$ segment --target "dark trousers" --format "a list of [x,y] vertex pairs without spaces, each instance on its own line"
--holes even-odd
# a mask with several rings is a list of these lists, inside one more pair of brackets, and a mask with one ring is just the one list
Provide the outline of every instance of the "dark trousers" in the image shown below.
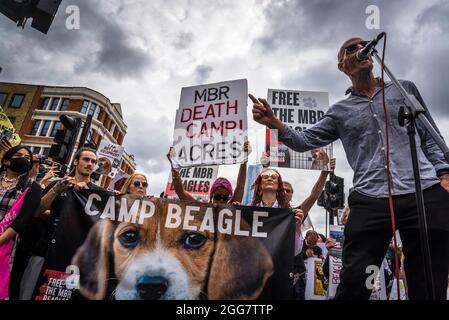
[[[348,199],[350,210],[349,218],[345,227],[345,239],[342,258],[343,266],[340,277],[341,281],[334,299],[353,299],[368,300],[372,291],[367,288],[366,281],[371,274],[366,272],[366,268],[371,265],[380,267],[392,238],[391,220],[389,210],[388,199],[367,197],[353,190]],[[446,300],[449,266],[449,193],[438,184],[423,191],[424,196],[428,229],[429,242],[436,299]],[[421,252],[418,217],[415,199],[415,193],[393,197],[394,204],[396,227],[399,231],[403,246],[403,252],[405,256],[404,266],[408,288],[409,299],[426,299],[426,293],[425,276]]]

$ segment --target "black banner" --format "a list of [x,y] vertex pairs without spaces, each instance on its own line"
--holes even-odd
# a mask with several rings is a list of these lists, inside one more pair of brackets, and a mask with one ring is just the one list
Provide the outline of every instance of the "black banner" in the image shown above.
[[278,209],[243,206],[219,205],[126,195],[117,196],[109,192],[89,190],[74,192],[70,190],[74,194],[73,201],[67,202],[57,224],[35,292],[35,300],[109,299],[190,299],[292,299],[292,280],[295,222],[290,209]]

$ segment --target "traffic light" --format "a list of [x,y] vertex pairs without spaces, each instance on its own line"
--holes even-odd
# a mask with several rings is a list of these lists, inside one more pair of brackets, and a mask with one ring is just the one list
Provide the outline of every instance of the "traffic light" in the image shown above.
[[345,204],[344,183],[344,179],[333,174],[332,171],[330,178],[330,180],[326,182],[325,187],[319,198],[317,202],[318,205],[324,207],[326,210],[331,211],[337,208],[344,208]]
[[81,118],[76,118],[74,119],[65,115],[61,115],[59,118],[64,127],[65,128],[57,130],[54,140],[55,144],[51,146],[49,154],[53,159],[63,164],[67,164],[70,159],[78,134],[79,130],[81,126]]
[[32,27],[46,34],[48,31],[51,25],[62,0],[0,0],[0,12],[10,19],[17,23],[17,26],[24,27],[28,18],[32,18]]

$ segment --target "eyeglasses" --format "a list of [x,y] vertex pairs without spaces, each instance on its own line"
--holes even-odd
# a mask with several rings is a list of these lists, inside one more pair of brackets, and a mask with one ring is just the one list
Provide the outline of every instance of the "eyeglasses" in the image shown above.
[[350,45],[345,48],[346,52],[349,54],[350,54],[358,50],[359,49],[359,45],[362,45],[363,47],[369,42],[365,41],[361,41],[361,42]]
[[138,188],[138,187],[143,186],[141,187],[146,188],[148,187],[148,183],[146,182],[134,181],[133,184],[134,186]]
[[270,174],[272,175],[266,174],[262,174],[261,177],[264,180],[268,180],[270,177],[273,181],[274,180],[278,179],[279,175],[277,174]]
[[229,195],[226,195],[214,194],[214,197],[213,195],[214,200],[218,201],[222,201],[221,200],[225,202],[227,202],[229,199]]

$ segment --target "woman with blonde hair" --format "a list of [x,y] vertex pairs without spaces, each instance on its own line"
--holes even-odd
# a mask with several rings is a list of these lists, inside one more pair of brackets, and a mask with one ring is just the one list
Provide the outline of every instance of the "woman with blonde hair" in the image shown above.
[[121,189],[120,193],[123,194],[130,194],[134,195],[147,196],[147,190],[148,184],[147,179],[145,175],[141,173],[134,173],[128,177],[124,183]]

